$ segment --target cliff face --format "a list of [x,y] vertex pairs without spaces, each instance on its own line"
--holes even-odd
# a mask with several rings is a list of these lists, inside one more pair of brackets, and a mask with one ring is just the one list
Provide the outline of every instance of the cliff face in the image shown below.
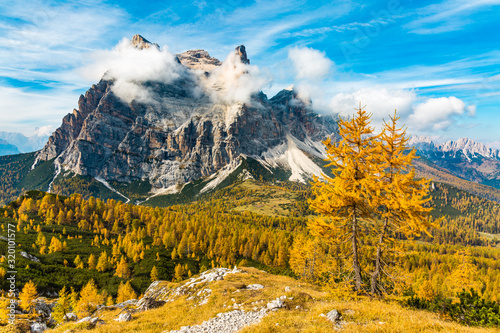
[[[213,70],[221,66],[221,62],[202,50],[194,50],[176,56],[179,63],[186,67],[186,74],[169,83],[147,81],[140,84],[156,97],[152,101],[136,100],[127,103],[113,92],[113,80],[103,79],[80,97],[77,110],[63,118],[62,124],[53,134],[37,156],[38,160],[49,160],[56,157],[55,163],[78,174],[125,182],[137,180],[147,180],[156,188],[165,188],[180,183],[185,183],[214,173],[229,164],[243,154],[261,160],[265,160],[264,154],[275,147],[287,145],[291,136],[311,147],[312,155],[323,156],[321,152],[310,142],[322,140],[336,131],[336,123],[332,117],[321,117],[315,114],[299,100],[294,91],[283,91],[269,101],[264,93],[253,94],[248,102],[232,102],[214,99],[210,93],[194,89],[201,79],[209,78]],[[237,65],[248,65],[249,61],[244,46],[240,46],[235,49]],[[134,37],[136,47],[145,48],[145,40]]]

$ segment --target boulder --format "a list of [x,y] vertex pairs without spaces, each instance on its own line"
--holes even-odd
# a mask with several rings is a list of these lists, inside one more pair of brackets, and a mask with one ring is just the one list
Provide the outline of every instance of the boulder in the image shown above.
[[342,316],[341,316],[340,312],[334,309],[335,310],[331,310],[327,315],[326,313],[326,318],[333,323],[336,323],[341,320]]
[[132,320],[132,315],[128,312],[122,312],[118,317],[114,319],[115,321],[122,322],[126,322]]
[[101,323],[105,323],[97,317],[84,317],[77,322],[77,324],[86,323],[87,323],[87,327],[90,329],[94,328],[99,322]]
[[120,303],[113,305],[118,308],[122,308],[122,309],[127,307],[136,306],[136,305],[138,302],[138,300],[136,299],[133,299]]
[[42,298],[37,298],[39,299],[34,300],[35,306],[35,311],[40,317],[44,318],[48,318],[51,316],[53,305],[48,303],[46,299]]
[[267,304],[267,308],[268,310],[272,310],[279,309],[284,307],[284,303],[282,299],[280,298],[275,298],[277,299],[270,302]]
[[259,284],[251,284],[246,287],[246,289],[251,290],[256,290],[263,289],[264,287],[263,285]]
[[164,305],[165,303],[165,301],[158,301],[153,298],[147,297],[143,297],[137,304],[137,310],[142,311],[144,311],[160,307]]
[[40,262],[40,260],[36,257],[24,251],[20,251],[19,254],[23,257],[33,262],[41,263]]
[[33,323],[30,328],[31,332],[32,333],[42,333],[47,329],[47,325],[43,323]]
[[77,315],[73,313],[68,313],[64,316],[64,320],[67,321],[77,321],[78,319]]

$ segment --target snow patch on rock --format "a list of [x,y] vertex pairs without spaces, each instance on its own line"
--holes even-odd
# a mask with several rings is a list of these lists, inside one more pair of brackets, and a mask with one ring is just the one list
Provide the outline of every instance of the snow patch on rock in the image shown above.
[[242,161],[241,159],[238,159],[233,161],[229,164],[225,166],[215,174],[211,175],[209,179],[211,179],[203,188],[200,192],[200,193],[204,193],[215,188],[221,183],[232,173],[241,165]]
[[264,161],[268,166],[276,168],[280,166],[290,170],[292,174],[289,179],[291,181],[296,181],[305,183],[308,176],[314,175],[320,177],[322,176],[322,169],[312,161],[304,152],[304,150],[309,153],[319,157],[324,157],[320,152],[299,141],[291,135],[287,135],[287,142],[266,151],[262,156]]
[[125,199],[126,199],[126,202],[124,203],[129,203],[130,201],[130,199],[112,187],[107,181],[100,177],[95,177],[96,180],[102,183],[105,187],[119,195]]

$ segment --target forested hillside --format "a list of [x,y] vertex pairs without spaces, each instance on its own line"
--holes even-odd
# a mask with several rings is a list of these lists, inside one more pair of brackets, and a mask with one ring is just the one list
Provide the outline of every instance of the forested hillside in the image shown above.
[[[307,236],[307,222],[311,212],[303,204],[309,193],[307,188],[291,184],[282,186],[248,181],[216,192],[196,202],[163,208],[130,205],[114,200],[84,199],[78,194],[66,197],[32,191],[1,210],[2,222],[16,223],[18,230],[19,251],[24,251],[41,259],[39,263],[20,257],[18,278],[23,284],[32,279],[42,293],[57,292],[64,286],[80,288],[91,278],[114,296],[120,283],[129,279],[136,292],[141,294],[149,284],[151,270],[155,265],[160,279],[173,280],[216,266],[230,267],[243,261],[281,274],[296,275],[290,268],[290,257],[294,255],[294,241]],[[495,204],[462,191],[450,193],[451,187],[438,184],[434,192],[436,213],[449,212],[441,228],[435,229],[433,238],[427,236],[405,243],[409,251],[399,259],[406,275],[404,287],[422,293],[427,282],[433,284],[432,291],[449,295],[455,286],[470,285],[470,281],[490,299],[495,299],[500,293],[500,252],[496,246],[498,242],[494,235],[498,227],[498,216]],[[471,275],[457,282],[441,283],[461,270],[457,263],[468,263]],[[183,266],[182,276],[176,276],[176,266]],[[1,241],[2,250],[6,250],[6,243]],[[333,250],[323,245],[326,252]],[[320,259],[316,267],[319,273]]]

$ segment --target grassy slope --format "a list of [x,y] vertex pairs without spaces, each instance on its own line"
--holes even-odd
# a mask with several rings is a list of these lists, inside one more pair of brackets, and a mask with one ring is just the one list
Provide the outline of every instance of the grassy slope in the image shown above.
[[[382,301],[365,298],[348,301],[334,301],[316,286],[287,277],[274,275],[252,268],[243,268],[243,273],[227,275],[225,280],[211,283],[208,287],[212,290],[208,303],[200,306],[195,306],[196,302],[188,299],[189,295],[184,295],[160,308],[140,313],[133,314],[134,319],[130,322],[118,323],[113,320],[119,313],[119,309],[104,310],[99,316],[107,323],[96,328],[91,332],[100,333],[139,332],[156,333],[177,329],[183,326],[200,324],[221,312],[232,311],[233,303],[244,304],[240,307],[245,310],[252,310],[256,307],[260,308],[275,298],[285,295],[294,299],[285,301],[288,308],[269,313],[260,323],[243,329],[243,333],[258,332],[327,332],[335,330],[333,325],[320,315],[336,309],[342,313],[346,323],[342,332],[473,332],[482,333],[499,331],[494,329],[466,327],[446,320],[432,313],[404,308],[394,301]],[[73,322],[47,332],[62,333],[71,328],[74,332],[89,332],[85,329],[77,327]],[[258,290],[245,290],[240,288],[253,283],[260,283],[266,288]],[[292,291],[284,292],[285,285]],[[176,288],[177,284],[164,283]]]
[[239,211],[247,211],[258,214],[278,216],[288,216],[290,212],[290,208],[297,199],[297,194],[293,192],[284,190],[278,187],[263,187],[254,181],[247,181],[237,186],[242,188],[256,191],[255,198],[257,199],[251,203],[241,205],[234,210]]
[[31,153],[3,156],[0,157],[0,204],[6,204],[15,199],[26,190],[47,190],[49,184],[53,177],[55,169],[52,160],[39,163],[34,170],[30,170],[35,160],[36,151]]

